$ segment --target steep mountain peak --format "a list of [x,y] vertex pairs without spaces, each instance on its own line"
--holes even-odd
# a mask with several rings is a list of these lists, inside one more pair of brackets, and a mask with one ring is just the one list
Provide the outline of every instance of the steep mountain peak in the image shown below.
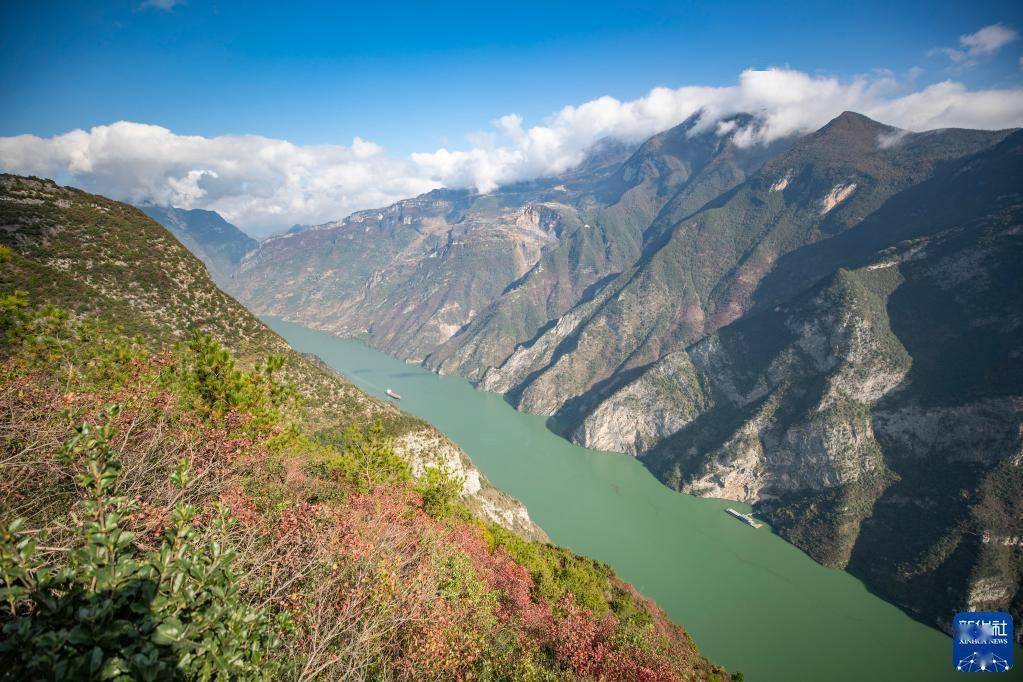
[[899,129],[876,121],[864,115],[850,111],[845,111],[818,130],[812,137],[817,140],[826,140],[830,145],[843,139],[868,144],[876,148],[879,136],[892,134],[899,131]]
[[774,158],[764,166],[765,174],[776,183],[793,172],[797,175],[804,173],[806,168],[814,167],[816,173],[824,173],[824,182],[854,182],[853,176],[862,174],[873,177],[885,175],[892,163],[899,163],[898,142],[909,133],[873,120],[859,113],[846,111],[830,121],[815,132],[802,138],[785,153]]
[[634,186],[653,178],[674,176],[680,174],[687,178],[708,162],[727,140],[714,127],[698,128],[703,112],[699,110],[679,124],[648,139],[622,165],[619,172],[621,181],[627,186]]
[[830,128],[852,130],[871,130],[890,129],[891,126],[886,125],[857,112],[847,110],[843,112],[828,123],[821,129],[828,129]]
[[673,127],[654,135],[644,142],[636,151],[634,156],[649,155],[655,153],[674,152],[681,146],[685,145],[691,137],[691,133],[699,123],[703,112],[698,111],[690,116],[680,123]]
[[629,157],[638,146],[634,143],[628,143],[612,137],[605,137],[597,140],[587,151],[585,158],[576,168],[572,169],[572,173],[591,171],[620,163]]

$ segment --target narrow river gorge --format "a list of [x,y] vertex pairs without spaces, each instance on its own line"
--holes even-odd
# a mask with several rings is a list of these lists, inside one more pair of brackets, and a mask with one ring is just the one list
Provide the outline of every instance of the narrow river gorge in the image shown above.
[[872,595],[852,575],[823,567],[764,527],[756,530],[723,513],[727,507],[749,509],[731,501],[694,498],[668,490],[631,456],[591,451],[572,444],[547,429],[543,418],[517,412],[498,395],[476,391],[465,379],[438,376],[420,367],[403,363],[362,344],[275,319],[264,320],[298,351],[316,355],[374,396],[384,399],[388,387],[403,396],[400,407],[434,424],[462,447],[495,485],[525,502],[533,519],[559,544],[608,563],[685,627],[708,657],[754,682],[813,679],[830,680],[936,680],[953,678],[950,640],[945,635],[908,617],[896,607]]

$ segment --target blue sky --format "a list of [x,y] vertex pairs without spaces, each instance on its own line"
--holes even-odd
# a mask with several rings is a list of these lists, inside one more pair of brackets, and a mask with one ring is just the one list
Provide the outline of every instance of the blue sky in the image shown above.
[[758,115],[758,126],[732,133],[745,145],[812,131],[848,108],[910,131],[945,127],[1002,128],[1023,126],[1023,2],[967,2],[697,3],[486,3],[304,2],[133,0],[121,2],[5,2],[0,9],[0,170],[49,177],[118,199],[215,210],[253,234],[265,234],[298,223],[321,223],[441,187],[473,187],[484,193],[509,182],[559,173],[580,162],[593,142],[608,136],[636,143],[697,113],[706,128],[741,110]]
[[[397,154],[463,142],[466,132],[486,127],[492,118],[513,111],[534,122],[563,106],[605,95],[632,100],[657,85],[728,84],[746,67],[788,66],[810,73],[851,75],[888,67],[898,74],[919,66],[928,82],[947,77],[947,61],[927,51],[955,44],[958,36],[998,22],[1023,29],[1023,2],[670,3],[437,3],[245,2],[189,0],[166,11],[134,2],[4,2],[0,65],[4,104],[0,112],[0,135],[31,133],[45,136],[123,119],[162,125],[182,134],[256,133],[304,144],[348,141],[356,135],[375,141]],[[961,76],[970,85],[987,86],[1020,83],[1019,49],[1006,51],[985,68]]]

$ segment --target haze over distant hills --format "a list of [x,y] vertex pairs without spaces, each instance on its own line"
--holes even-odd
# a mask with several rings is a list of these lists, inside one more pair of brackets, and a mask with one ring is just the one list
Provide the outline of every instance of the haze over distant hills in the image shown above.
[[398,357],[470,378],[482,389],[502,393],[520,409],[553,417],[556,428],[588,447],[634,453],[668,485],[688,493],[750,501],[784,536],[826,565],[849,569],[880,593],[931,623],[946,623],[950,606],[1020,609],[1023,464],[1021,233],[1023,132],[952,129],[911,134],[848,111],[813,133],[750,146],[736,135],[761,123],[741,114],[712,130],[696,129],[694,118],[635,147],[604,148],[580,167],[553,178],[509,185],[489,194],[443,189],[341,220],[264,240],[240,260],[227,287],[254,310],[361,340]]
[[215,281],[221,286],[236,268],[246,253],[257,247],[257,241],[226,221],[217,212],[198,209],[185,209],[151,205],[138,206],[144,213],[164,226],[206,265]]

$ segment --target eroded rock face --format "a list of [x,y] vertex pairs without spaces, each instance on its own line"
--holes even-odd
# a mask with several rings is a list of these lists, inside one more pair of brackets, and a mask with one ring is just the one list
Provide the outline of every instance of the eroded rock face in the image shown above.
[[[1018,539],[1023,538],[1023,364],[1023,289],[1023,196],[1019,191],[1023,136],[1017,134],[989,150],[951,166],[946,172],[890,201],[855,229],[785,256],[751,296],[755,307],[733,322],[657,359],[636,377],[607,393],[583,418],[572,436],[587,446],[635,453],[668,484],[687,493],[751,501],[776,530],[824,564],[851,570],[891,600],[940,624],[949,616],[934,603],[1020,611],[1023,556]],[[767,177],[775,194],[799,191],[798,176],[780,168]],[[857,188],[828,212],[834,216],[864,199]]]
[[840,183],[834,186],[828,194],[820,201],[820,211],[821,215],[825,215],[841,203],[850,197],[857,187],[856,182],[851,182],[847,184]]
[[[679,431],[699,415],[714,406],[713,399],[704,392],[696,368],[688,353],[683,351],[666,356],[640,378],[630,383],[607,398],[586,418],[573,435],[573,440],[587,447],[599,450],[630,453],[636,455],[648,451],[665,438]],[[728,390],[726,373],[720,373],[718,389],[739,399],[736,390]],[[714,340],[707,340],[706,345],[713,345]]]
[[[756,502],[796,491],[824,489],[849,484],[883,469],[868,410],[904,379],[909,363],[903,349],[880,355],[874,349],[890,340],[891,332],[881,320],[872,320],[870,294],[853,275],[842,275],[818,293],[791,308],[763,313],[763,319],[733,326],[692,346],[688,351],[672,354],[607,400],[587,418],[574,436],[589,447],[646,453],[675,433],[683,443],[686,428],[708,420],[728,421],[721,415],[731,414],[731,423],[717,435],[716,445],[702,447],[692,443],[684,452],[685,472],[679,471],[678,486],[687,493]],[[751,372],[744,353],[753,338],[775,348],[766,365]],[[793,414],[792,403],[801,403],[797,414]],[[633,427],[618,430],[626,422]]]
[[993,608],[997,608],[1009,602],[1018,588],[1018,585],[1002,577],[994,577],[990,578],[980,578],[970,584],[967,600],[970,611],[985,611]]
[[[507,393],[519,386],[525,385],[535,367],[555,362],[558,351],[586,318],[588,312],[596,308],[599,303],[607,298],[609,292],[601,295],[593,301],[574,310],[560,318],[556,324],[531,343],[518,347],[500,367],[492,368],[487,371],[478,385],[483,390],[500,393]],[[532,412],[539,414],[552,414],[555,405],[551,405],[545,413],[543,406],[534,403]]]
[[343,336],[358,337],[395,356],[418,362],[464,327],[508,285],[535,267],[543,250],[558,241],[560,232],[580,222],[573,208],[554,202],[534,202],[518,208],[492,207],[465,192],[440,192],[396,204],[384,210],[358,213],[344,220],[267,240],[243,261],[229,287],[257,312],[279,316]]
[[475,466],[464,452],[450,441],[431,428],[425,428],[418,431],[406,433],[394,441],[395,451],[410,461],[415,479],[423,476],[427,468],[436,468],[462,482],[462,499],[470,509],[483,519],[491,521],[532,540],[548,541],[547,535],[531,519],[525,506],[518,500],[504,493],[492,485]]

